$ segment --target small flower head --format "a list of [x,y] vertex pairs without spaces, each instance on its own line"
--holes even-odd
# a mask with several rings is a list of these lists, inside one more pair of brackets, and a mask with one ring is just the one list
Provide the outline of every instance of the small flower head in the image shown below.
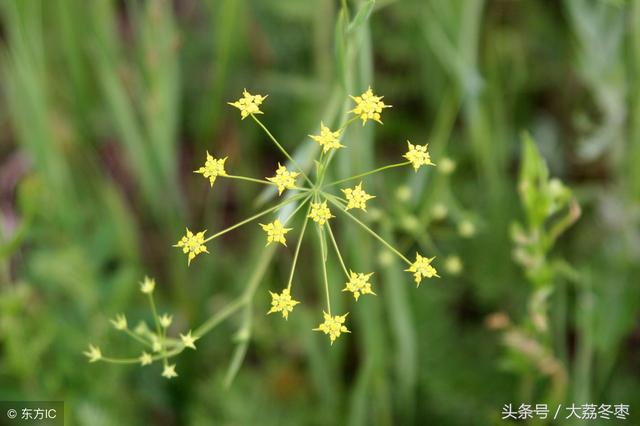
[[286,246],[285,234],[291,230],[291,228],[285,228],[278,218],[274,222],[266,224],[259,224],[262,228],[267,234],[267,245],[273,242],[281,243]]
[[360,295],[369,294],[375,295],[371,288],[371,283],[368,282],[373,273],[366,274],[362,273],[357,273],[350,271],[349,281],[346,283],[346,287],[342,291],[348,291],[352,292],[356,301],[359,299]]
[[311,203],[311,207],[310,212],[308,217],[320,225],[324,225],[326,221],[327,221],[331,218],[336,217],[331,214],[326,201],[324,201],[320,203]]
[[209,253],[205,245],[204,237],[206,230],[194,234],[187,227],[186,231],[186,235],[182,237],[174,247],[182,248],[184,254],[188,254],[188,265],[190,265],[190,262],[198,255],[202,253]]
[[162,376],[168,379],[175,377],[179,376],[178,375],[175,370],[176,366],[175,364],[166,364],[163,369]]
[[333,149],[338,149],[344,147],[344,146],[340,144],[340,140],[339,140],[341,132],[340,130],[336,131],[332,131],[326,126],[321,121],[321,126],[320,135],[310,135],[311,139],[317,142],[322,148],[323,154]]
[[288,314],[293,311],[294,306],[301,302],[292,299],[290,294],[290,290],[288,288],[284,288],[280,294],[276,293],[270,292],[272,298],[271,307],[267,314],[269,314],[277,312],[281,312],[283,318],[288,319]]
[[196,350],[195,341],[199,339],[198,338],[192,336],[191,329],[186,335],[180,334],[180,337],[182,342],[184,346]]
[[207,158],[205,164],[197,170],[193,172],[202,174],[204,178],[208,178],[212,188],[217,176],[226,176],[227,174],[224,168],[224,164],[227,158],[228,157],[217,159],[210,155],[207,150],[206,154]]
[[278,163],[278,168],[276,171],[276,175],[266,179],[276,184],[278,188],[278,193],[280,196],[285,189],[291,189],[295,187],[295,180],[299,173],[297,172],[291,172],[287,170],[285,166],[283,166]]
[[431,165],[436,166],[431,160],[430,155],[428,151],[428,144],[424,145],[413,145],[411,142],[407,141],[408,145],[408,151],[402,156],[406,159],[411,163],[416,172],[422,165]]
[[344,324],[345,323],[347,314],[340,316],[339,315],[333,316],[328,313],[324,312],[324,321],[316,328],[312,330],[316,331],[320,331],[328,335],[331,341],[331,345],[342,333],[351,333]]
[[147,353],[148,352],[143,352],[139,358],[140,362],[141,365],[144,366],[149,365],[153,362],[151,354]]
[[102,356],[100,348],[96,346],[94,346],[90,344],[89,347],[88,351],[83,352],[83,354],[89,358],[89,362],[91,363],[96,362],[102,359]]
[[418,287],[421,282],[422,278],[426,278],[439,277],[435,268],[431,264],[431,263],[435,257],[430,258],[424,257],[417,253],[416,254],[416,260],[409,268],[405,270],[414,274],[415,282]]
[[173,319],[173,316],[165,313],[165,314],[159,317],[159,321],[160,325],[164,328],[168,328],[171,324]]
[[348,203],[346,209],[347,210],[354,208],[358,208],[366,211],[366,202],[371,199],[375,198],[375,196],[370,195],[365,192],[362,188],[362,182],[353,188],[342,189],[341,191],[344,193]]
[[390,105],[385,105],[383,101],[382,102],[383,97],[374,95],[370,86],[368,90],[359,96],[350,96],[356,104],[353,110],[349,111],[357,115],[362,120],[363,126],[370,119],[382,124],[381,115],[383,109],[391,107]]
[[446,157],[439,161],[440,167],[439,165],[439,169],[443,174],[448,175],[452,174],[455,170],[457,166],[455,161],[448,157]]
[[463,266],[461,259],[455,255],[451,255],[446,258],[444,263],[444,267],[447,273],[454,275],[458,275],[462,272]]
[[127,329],[127,320],[125,315],[123,314],[117,314],[115,319],[110,320],[116,330],[120,330],[121,331]]
[[264,114],[259,108],[262,103],[266,98],[268,96],[257,95],[253,95],[249,93],[245,88],[243,91],[243,97],[237,101],[233,102],[229,102],[228,104],[235,107],[239,109],[241,113],[241,119],[244,120],[248,116],[252,114]]
[[151,278],[145,276],[144,280],[140,283],[140,288],[142,292],[146,294],[150,294],[154,291],[155,287],[155,280]]
[[162,346],[158,337],[154,335],[152,338],[152,348],[153,352],[159,352],[162,350]]
[[461,221],[458,226],[458,232],[462,237],[466,238],[470,238],[474,236],[476,232],[476,228],[473,222],[470,221],[465,219],[466,220]]

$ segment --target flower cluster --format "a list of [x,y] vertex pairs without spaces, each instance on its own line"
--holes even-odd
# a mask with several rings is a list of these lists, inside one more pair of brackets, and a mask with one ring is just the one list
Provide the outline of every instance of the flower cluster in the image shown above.
[[158,315],[153,295],[156,285],[156,281],[146,276],[140,284],[140,291],[147,296],[153,317],[155,328],[152,332],[145,322],[140,322],[134,329],[130,328],[126,316],[122,314],[118,314],[110,321],[115,329],[123,333],[140,344],[145,349],[137,356],[126,358],[117,358],[104,356],[100,347],[90,344],[87,351],[83,352],[91,363],[100,361],[109,363],[126,364],[137,364],[145,366],[158,362],[162,362],[162,376],[168,379],[178,376],[176,369],[176,364],[170,364],[169,360],[187,348],[196,349],[195,343],[201,335],[196,332],[195,336],[190,330],[185,334],[179,334],[179,339],[167,337],[167,332],[173,321],[173,316],[168,314]]
[[[187,228],[185,233],[174,246],[186,254],[188,266],[201,254],[208,253],[207,243],[231,231],[268,215],[277,214],[271,221],[258,224],[266,236],[266,245],[273,243],[287,245],[286,238],[291,231],[299,231],[287,284],[278,292],[271,292],[271,306],[267,314],[280,313],[286,321],[300,302],[293,297],[293,287],[296,267],[307,227],[314,225],[321,255],[318,260],[322,269],[326,302],[321,323],[314,329],[327,335],[332,345],[341,334],[350,333],[346,320],[349,313],[337,314],[331,310],[331,295],[327,271],[328,249],[331,244],[345,277],[344,291],[352,294],[356,303],[365,295],[376,295],[371,282],[374,272],[355,272],[347,267],[332,228],[336,214],[361,228],[403,261],[417,284],[426,278],[439,277],[432,263],[434,258],[416,254],[416,261],[412,262],[352,212],[357,211],[367,212],[367,204],[376,198],[363,189],[363,178],[393,168],[411,166],[417,171],[423,166],[434,166],[426,145],[415,145],[408,141],[408,150],[403,156],[406,161],[394,163],[338,180],[326,183],[327,171],[336,152],[348,151],[348,144],[343,144],[342,139],[349,125],[360,119],[363,125],[370,121],[381,123],[381,114],[388,106],[369,88],[359,96],[352,96],[355,106],[341,125],[335,131],[321,122],[319,135],[310,135],[310,139],[319,145],[320,157],[316,162],[315,176],[302,169],[257,116],[264,113],[260,108],[267,96],[250,94],[246,89],[239,100],[228,103],[240,111],[241,119],[249,117],[258,124],[287,160],[285,165],[278,163],[273,176],[258,178],[230,174],[226,169],[228,157],[215,157],[207,151],[204,164],[193,172],[206,179],[212,188],[218,178],[238,180],[273,187],[282,198],[280,202],[207,237],[206,230],[194,232]],[[259,275],[239,298],[228,307],[207,320],[197,329],[172,338],[167,333],[173,323],[173,316],[168,314],[158,315],[153,296],[156,286],[155,280],[145,278],[140,284],[140,291],[147,296],[154,321],[153,331],[143,322],[131,330],[125,314],[117,314],[111,321],[115,329],[127,335],[142,345],[144,350],[136,356],[128,358],[115,358],[104,356],[99,346],[90,345],[85,354],[91,363],[98,361],[145,366],[162,362],[162,376],[169,379],[177,376],[176,364],[168,361],[186,349],[196,349],[195,342],[222,321],[244,307],[249,307],[259,280]],[[306,209],[299,227],[294,225],[297,213]],[[359,181],[356,186],[339,186],[353,181]],[[288,215],[282,210],[288,206]]]
[[[339,188],[345,198],[330,191],[337,185],[373,174],[390,168],[411,165],[415,171],[424,166],[434,166],[428,151],[428,144],[419,145],[408,142],[408,150],[403,156],[406,161],[389,165],[351,177],[325,184],[324,180],[327,169],[336,151],[347,147],[340,142],[347,127],[356,120],[361,120],[364,126],[370,120],[380,123],[383,110],[390,107],[383,102],[383,97],[375,95],[370,87],[363,94],[351,97],[355,103],[350,116],[338,129],[334,130],[321,121],[318,133],[309,137],[321,147],[321,157],[317,162],[318,166],[314,180],[298,165],[257,116],[264,113],[259,109],[267,96],[251,94],[245,90],[238,101],[228,103],[240,110],[242,119],[251,117],[264,131],[289,162],[286,166],[278,163],[274,176],[263,179],[229,175],[224,171],[224,162],[227,157],[217,160],[208,154],[205,165],[196,171],[207,178],[224,177],[240,179],[275,186],[280,197],[287,190],[292,192],[283,202],[206,239],[203,233],[194,234],[189,231],[176,245],[188,254],[189,264],[199,253],[208,253],[204,244],[220,235],[267,214],[276,212],[289,203],[296,203],[298,207],[287,219],[275,218],[272,222],[259,225],[267,235],[266,245],[276,242],[286,246],[285,235],[295,228],[287,226],[293,215],[308,203],[307,214],[304,218],[288,284],[281,292],[270,292],[272,299],[270,313],[280,312],[286,320],[298,302],[292,298],[291,288],[298,254],[306,226],[309,219],[316,224],[321,247],[324,253],[330,239],[346,276],[346,284],[344,290],[352,293],[357,302],[362,295],[375,295],[370,280],[373,273],[355,272],[347,270],[329,222],[335,217],[331,210],[339,211],[379,240],[406,263],[417,284],[424,278],[438,277],[435,267],[430,263],[434,260],[418,254],[415,262],[411,262],[359,219],[352,215],[348,210],[357,209],[366,212],[367,203],[376,197],[364,191],[362,179],[355,187]],[[328,335],[332,343],[342,333],[348,332],[345,322],[346,315],[334,315],[331,311],[326,273],[325,258],[322,262],[327,292],[327,310],[324,314],[324,322],[316,329]]]

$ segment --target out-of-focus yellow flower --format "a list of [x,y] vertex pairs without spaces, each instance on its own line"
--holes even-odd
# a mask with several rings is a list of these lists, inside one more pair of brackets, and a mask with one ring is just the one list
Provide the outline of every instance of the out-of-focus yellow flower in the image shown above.
[[164,314],[163,315],[159,317],[159,320],[160,324],[163,328],[167,328],[171,325],[173,318],[173,316],[172,315]]
[[143,367],[152,363],[152,357],[149,353],[145,352],[143,352],[140,357],[140,362]]
[[375,196],[370,195],[365,192],[362,188],[362,182],[352,188],[342,189],[341,191],[344,193],[348,203],[346,209],[347,210],[354,208],[358,208],[366,211],[366,202],[371,199],[375,198]]
[[409,268],[405,270],[414,274],[414,278],[417,286],[421,283],[422,278],[426,278],[439,277],[435,268],[431,264],[435,257],[430,258],[424,257],[417,253],[416,254],[416,260]]
[[94,346],[90,344],[89,347],[88,351],[83,352],[83,354],[89,358],[89,362],[91,363],[96,362],[102,359],[102,356],[100,348],[96,346]]
[[456,168],[456,162],[452,159],[448,157],[446,157],[439,161],[440,167],[439,165],[439,169],[443,174],[448,175],[454,172]]
[[117,314],[115,319],[110,320],[116,330],[120,330],[121,331],[127,329],[127,320],[124,314]]
[[153,352],[159,352],[162,350],[162,346],[157,336],[154,335],[152,338],[152,348]]
[[331,213],[327,205],[327,201],[322,201],[324,202],[318,203],[311,202],[310,214],[307,216],[320,225],[324,225],[329,219],[335,217]]
[[453,275],[457,275],[461,273],[463,266],[461,259],[455,255],[451,255],[446,258],[444,263],[444,267],[447,273]]
[[372,290],[369,280],[373,273],[366,274],[362,273],[357,273],[350,271],[349,281],[346,283],[346,287],[342,291],[348,291],[352,292],[356,301],[359,299],[360,295],[369,294],[376,295]]
[[175,364],[166,364],[163,369],[162,376],[169,379],[175,377],[179,376],[178,375],[175,370],[176,366]]
[[466,220],[461,221],[458,226],[458,231],[461,236],[465,238],[470,238],[474,236],[476,232],[476,229],[474,224],[470,221],[465,219]]
[[252,114],[264,114],[259,108],[262,103],[266,98],[268,96],[257,95],[253,95],[249,93],[245,88],[243,91],[243,97],[237,101],[233,102],[229,102],[228,104],[235,107],[239,109],[241,113],[241,119],[244,120],[248,116]]
[[339,315],[333,316],[328,313],[324,312],[324,321],[316,328],[312,331],[320,331],[328,335],[331,341],[331,345],[342,333],[351,333],[344,324],[345,323],[347,314],[340,316]]
[[155,280],[146,276],[145,276],[144,280],[140,283],[140,288],[143,293],[148,294],[149,294],[153,292],[155,288]]
[[276,184],[278,188],[278,193],[280,196],[285,189],[291,189],[295,187],[295,180],[299,173],[297,172],[291,172],[286,169],[286,167],[278,163],[278,168],[276,171],[276,175],[266,179]]
[[422,165],[435,165],[431,160],[430,154],[427,150],[428,148],[428,144],[424,145],[414,145],[409,141],[407,141],[408,145],[408,151],[402,156],[412,163],[411,164],[416,172]]
[[284,288],[281,293],[276,293],[270,292],[272,298],[271,307],[267,314],[269,314],[277,312],[281,312],[283,318],[288,319],[288,314],[293,311],[294,306],[301,302],[292,299],[290,294],[290,290],[288,288]]
[[373,120],[382,124],[381,115],[383,109],[391,107],[390,105],[385,105],[382,100],[384,96],[377,96],[373,94],[371,87],[369,87],[368,90],[359,96],[350,96],[356,104],[353,110],[349,111],[357,115],[362,121],[363,127],[367,120]]
[[194,171],[194,173],[202,174],[204,178],[208,178],[212,188],[217,176],[226,176],[227,174],[224,168],[224,164],[227,158],[228,157],[217,159],[210,155],[207,150],[206,154],[207,158],[205,164],[197,170]]
[[209,253],[204,243],[205,238],[204,237],[206,230],[194,234],[187,227],[186,231],[186,235],[182,237],[180,241],[173,246],[175,247],[182,248],[184,254],[188,254],[188,265],[190,265],[190,262],[198,255],[202,253]]
[[271,223],[265,224],[259,224],[262,228],[267,234],[267,245],[273,242],[281,243],[286,246],[285,234],[291,230],[291,228],[285,228],[278,218]]
[[192,336],[191,329],[186,335],[180,334],[180,337],[182,342],[184,346],[195,350],[196,349],[195,342],[197,338]]
[[337,149],[345,146],[341,145],[339,140],[341,132],[340,130],[336,131],[332,131],[326,126],[321,121],[321,126],[320,135],[310,135],[311,139],[315,141],[321,146],[324,153],[325,153],[332,149]]

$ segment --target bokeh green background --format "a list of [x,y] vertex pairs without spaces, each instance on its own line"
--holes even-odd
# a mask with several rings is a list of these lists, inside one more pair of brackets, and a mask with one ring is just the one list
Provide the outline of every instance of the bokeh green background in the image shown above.
[[[640,423],[640,323],[640,1],[468,0],[337,1],[257,0],[27,0],[0,1],[0,400],[65,400],[67,424],[188,424],[263,425],[394,424],[499,425],[504,403],[629,403],[631,425]],[[108,319],[124,311],[131,322],[151,318],[137,284],[145,274],[157,278],[160,310],[174,313],[175,332],[195,327],[241,293],[264,252],[264,233],[255,225],[247,226],[208,246],[212,254],[200,256],[190,268],[174,244],[185,228],[216,230],[246,216],[273,195],[238,181],[219,181],[211,190],[205,180],[191,172],[204,161],[205,151],[229,156],[227,170],[256,177],[269,176],[282,158],[256,126],[225,103],[238,98],[243,88],[269,96],[263,107],[265,123],[302,162],[308,162],[313,144],[308,138],[320,122],[340,123],[348,95],[361,93],[370,84],[393,108],[384,112],[384,125],[352,126],[333,173],[339,178],[398,160],[407,140],[429,144],[436,164],[446,156],[456,160],[456,171],[395,169],[366,182],[377,206],[370,225],[412,257],[416,250],[435,256],[442,279],[426,281],[417,289],[403,267],[361,230],[338,221],[337,234],[350,265],[375,272],[376,297],[366,296],[356,305],[340,289],[338,265],[330,263],[335,306],[350,313],[348,334],[331,347],[326,336],[310,331],[320,321],[323,293],[314,244],[305,245],[295,287],[301,303],[287,321],[264,315],[270,303],[267,289],[279,290],[287,277],[292,252],[279,249],[263,276],[251,310],[252,328],[243,360],[242,314],[232,318],[198,341],[198,350],[177,357],[179,377],[168,382],[157,367],[88,364],[82,352],[91,341],[109,355],[134,356],[141,349],[111,328]],[[551,397],[552,380],[529,358],[505,344],[504,331],[487,328],[487,316],[502,311],[520,331],[532,330],[529,305],[537,286],[515,258],[510,226],[526,217],[517,192],[524,130],[532,135],[552,174],[570,187],[582,210],[581,219],[561,236],[547,259],[562,259],[565,270],[548,281],[549,329],[544,344],[566,372],[566,388]],[[449,256],[459,256],[464,268],[459,275],[446,272],[444,265]],[[242,362],[230,387],[224,381],[236,359]],[[475,225],[472,237],[459,233],[464,220]],[[433,217],[436,204],[448,208],[446,218]]]

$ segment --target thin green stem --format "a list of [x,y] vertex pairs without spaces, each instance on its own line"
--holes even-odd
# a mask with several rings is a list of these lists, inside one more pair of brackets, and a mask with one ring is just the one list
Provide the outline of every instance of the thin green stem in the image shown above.
[[309,204],[302,227],[295,251],[292,264],[292,268],[290,273],[288,282],[287,289],[291,288],[295,270],[301,246],[305,233],[309,218],[309,214],[311,206]]
[[332,182],[326,185],[326,187],[330,187],[338,184],[353,180],[376,173],[389,169],[408,165],[411,162],[407,161],[401,163],[397,163],[385,166],[363,173],[342,179]]
[[336,241],[331,227],[328,222],[326,223],[329,235],[338,258],[344,272],[347,278],[349,279],[349,274],[342,257],[338,245]]
[[149,342],[138,335],[128,328],[125,328],[123,331],[132,338],[137,341],[147,346],[152,347],[153,345]]
[[377,239],[391,251],[398,256],[409,265],[413,263],[396,249],[392,246],[379,235],[358,219],[346,210],[335,201],[333,196],[329,194],[324,194],[330,202],[359,225],[366,231],[370,234]]
[[[273,186],[277,186],[277,184],[273,182],[269,181],[265,179],[259,179],[248,177],[236,175],[220,175],[220,177],[240,180],[267,185]],[[299,191],[309,191],[309,189],[307,188],[300,187],[294,186],[294,187],[290,189],[295,189]]]
[[313,184],[304,171],[292,157],[277,140],[260,120],[253,114],[250,115],[254,120],[265,132],[272,141],[280,150],[291,163],[295,166],[305,179],[309,185],[313,186]]
[[283,225],[286,225],[292,217],[294,217],[297,212],[308,202],[312,195],[308,195],[303,201],[299,203],[298,207],[286,218]]
[[204,240],[204,244],[205,243],[235,229],[261,217],[267,214],[279,209],[284,206],[305,196],[305,194],[301,194],[292,197],[288,199],[253,216],[229,227],[211,236]]
[[320,243],[322,262],[322,267],[325,290],[327,302],[327,306],[328,314],[331,315],[330,293],[327,272],[326,263],[327,259],[326,252],[326,243],[324,237],[324,231],[321,225],[317,225],[316,228],[317,229]]
[[199,338],[214,328],[220,323],[240,309],[246,302],[243,296],[241,296],[228,305],[223,309],[211,317],[200,326],[192,333],[195,338]]
[[[122,364],[136,364],[141,363],[141,358],[118,358],[106,357],[102,356],[99,360],[107,363]],[[183,351],[185,347],[180,347],[169,351],[162,355],[154,355],[151,357],[152,361],[166,360],[168,358],[174,357]]]

